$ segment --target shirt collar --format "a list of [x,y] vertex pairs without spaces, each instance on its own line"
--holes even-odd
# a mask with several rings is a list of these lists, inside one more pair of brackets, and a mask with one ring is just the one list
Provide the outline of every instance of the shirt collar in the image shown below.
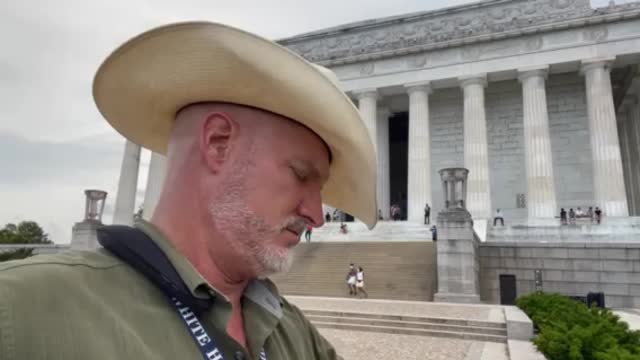
[[[149,222],[144,220],[137,220],[135,226],[151,238],[158,247],[162,250],[176,270],[181,278],[189,289],[193,296],[203,299],[213,298],[222,299],[228,303],[226,296],[213,287],[196,269],[183,254],[179,252],[164,234],[156,226]],[[259,280],[257,279],[250,282],[245,289],[243,296],[255,303],[277,318],[282,318],[281,300],[275,286],[270,280]]]

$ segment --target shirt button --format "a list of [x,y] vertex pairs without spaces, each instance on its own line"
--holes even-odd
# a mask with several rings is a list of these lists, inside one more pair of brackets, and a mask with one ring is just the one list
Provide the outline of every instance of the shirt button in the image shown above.
[[235,354],[235,360],[245,360],[245,354],[243,352],[239,351],[238,350]]

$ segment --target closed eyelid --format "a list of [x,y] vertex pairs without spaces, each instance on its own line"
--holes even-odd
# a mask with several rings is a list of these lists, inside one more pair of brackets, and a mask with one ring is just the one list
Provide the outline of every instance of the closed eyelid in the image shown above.
[[310,179],[310,178],[314,180],[318,179],[322,179],[322,178],[318,170],[313,166],[304,161],[294,160],[289,163],[289,167],[295,172],[297,176],[303,177],[305,179]]

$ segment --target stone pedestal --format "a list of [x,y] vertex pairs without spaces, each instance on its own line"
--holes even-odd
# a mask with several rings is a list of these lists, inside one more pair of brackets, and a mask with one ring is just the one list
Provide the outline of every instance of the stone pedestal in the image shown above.
[[484,89],[487,84],[486,75],[459,78],[464,95],[464,123],[463,127],[464,139],[464,165],[469,171],[467,202],[466,206],[474,219],[489,219],[491,215],[491,204],[489,170],[487,134],[485,108]]
[[107,194],[105,191],[97,190],[85,190],[86,202],[84,220],[75,224],[72,229],[71,249],[76,250],[94,250],[100,247],[100,246],[97,240],[97,229],[103,225],[101,221]]
[[166,157],[162,155],[152,152],[150,163],[143,207],[143,218],[146,220],[150,220],[157,204],[162,190],[166,171]]
[[474,235],[472,218],[470,213],[466,210],[464,198],[466,190],[466,181],[468,170],[461,168],[439,170],[445,193],[445,208],[439,212],[437,220],[438,237],[437,244],[437,276],[438,290],[434,297],[434,301],[439,302],[474,303],[480,303],[478,246],[479,242]]
[[83,221],[75,224],[72,229],[71,249],[76,250],[94,250],[101,247],[97,240],[97,230],[102,224],[98,222],[92,221]]
[[407,220],[415,222],[423,222],[425,203],[431,204],[430,150],[429,107],[428,99],[431,89],[429,83],[406,84],[407,91],[409,95],[409,120],[408,143],[408,173],[407,196]]
[[586,61],[582,63],[582,71],[586,79],[586,92],[593,165],[594,181],[595,205],[601,208],[605,216],[628,216],[628,210],[623,173],[619,140],[617,130],[615,113],[609,68],[611,59],[604,60]]
[[126,143],[122,162],[114,213],[113,224],[129,225],[133,225],[133,215],[135,210],[135,206],[139,169],[141,147],[133,142],[127,140]]

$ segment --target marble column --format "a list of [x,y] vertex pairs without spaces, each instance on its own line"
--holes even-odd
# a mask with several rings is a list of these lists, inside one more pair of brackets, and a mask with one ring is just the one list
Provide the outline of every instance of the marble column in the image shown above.
[[[368,131],[370,139],[374,146],[376,153],[376,157],[378,152],[377,143],[378,138],[377,133],[377,124],[378,120],[377,107],[377,102],[379,98],[379,95],[376,89],[367,89],[363,90],[357,91],[354,93],[358,100],[358,106],[361,116]],[[377,172],[377,199],[378,208],[381,209],[380,195],[379,166]]]
[[624,104],[617,115],[617,127],[621,153],[621,159],[623,170],[623,176],[627,198],[629,212],[633,212],[633,192],[631,175],[632,175],[630,163],[630,152],[627,134],[629,133],[628,123],[627,123],[629,112],[629,107]]
[[135,210],[135,203],[136,199],[139,170],[141,146],[127,140],[125,146],[116,198],[114,215],[113,220],[113,224],[129,225],[133,225],[133,217]]
[[489,170],[487,134],[484,95],[484,89],[487,85],[486,74],[459,78],[464,95],[464,130],[464,165],[469,171],[467,190],[467,208],[473,219],[489,219],[491,215],[491,204]]
[[632,170],[634,177],[633,184],[635,188],[635,197],[634,206],[635,212],[629,215],[640,216],[640,65],[638,65],[638,74],[633,79],[631,88],[632,96],[635,99],[632,114],[630,128],[630,134],[633,138],[633,147],[630,149],[632,161]]
[[[635,140],[632,152],[632,163],[634,166],[634,183],[636,191],[635,204],[634,203],[635,211],[634,216],[640,216],[640,86],[637,86],[636,101],[633,114],[632,132]],[[639,79],[639,85],[640,85],[640,76]]]
[[143,207],[143,219],[150,220],[160,197],[164,181],[166,170],[166,157],[152,151],[149,169]]
[[548,113],[546,97],[545,80],[547,76],[547,67],[542,68],[521,70],[518,79],[522,83],[523,103],[523,121],[525,156],[525,165],[527,180],[527,201],[528,215],[529,219],[540,218],[554,218],[556,211],[556,202],[551,145],[549,127]]
[[377,144],[378,166],[378,203],[384,218],[389,220],[390,214],[390,171],[389,126],[389,117],[391,114],[387,108],[379,108],[377,114],[378,119],[377,124]]
[[624,149],[623,156],[623,161],[625,173],[625,181],[629,211],[629,215],[637,216],[640,211],[638,204],[640,200],[640,160],[639,156],[638,121],[638,105],[637,97],[633,95],[627,95],[624,100],[623,104],[624,122],[620,133],[619,133],[622,149]]
[[583,61],[581,71],[586,77],[586,93],[593,166],[595,205],[601,208],[605,216],[628,216],[628,208],[625,191],[620,147],[616,124],[616,115],[614,107],[610,75],[610,66],[612,59],[605,60]]
[[408,84],[405,86],[409,95],[409,120],[408,143],[408,175],[407,198],[407,217],[409,221],[418,222],[422,223],[424,220],[424,209],[426,202],[433,206],[431,199],[431,183],[430,140],[429,117],[429,104],[428,99],[431,92],[431,88],[428,82]]
[[377,152],[377,134],[377,101],[379,97],[377,92],[374,88],[355,92],[355,94],[358,100],[358,107],[373,144]]

